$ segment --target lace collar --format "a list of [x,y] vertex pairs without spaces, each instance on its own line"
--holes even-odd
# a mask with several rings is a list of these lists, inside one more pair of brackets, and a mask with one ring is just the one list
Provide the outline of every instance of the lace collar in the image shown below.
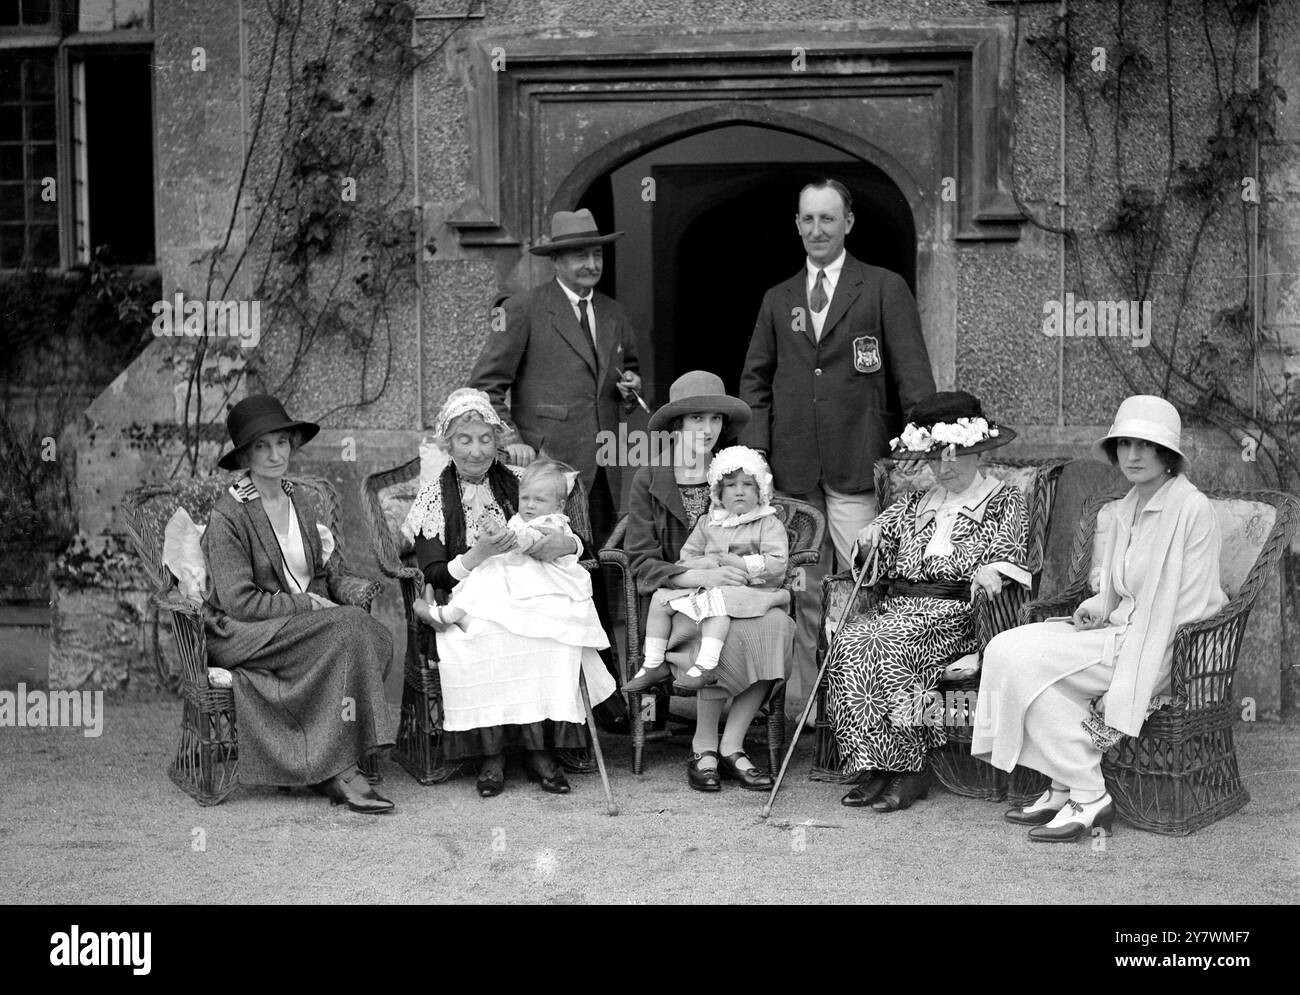
[[710,525],[726,528],[732,528],[758,520],[776,514],[776,509],[770,505],[766,505],[740,515],[736,515],[729,513],[724,509],[715,508],[709,512]]

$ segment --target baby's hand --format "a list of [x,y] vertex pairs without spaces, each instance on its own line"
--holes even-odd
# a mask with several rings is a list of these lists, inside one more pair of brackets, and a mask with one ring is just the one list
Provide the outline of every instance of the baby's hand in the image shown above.
[[718,566],[732,566],[747,570],[748,568],[743,557],[729,552],[719,555],[718,560]]

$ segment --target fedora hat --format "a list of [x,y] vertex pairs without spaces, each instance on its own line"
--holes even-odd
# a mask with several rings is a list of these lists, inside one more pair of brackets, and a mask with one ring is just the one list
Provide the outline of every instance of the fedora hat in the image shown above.
[[608,243],[621,237],[625,233],[621,231],[602,236],[590,209],[583,208],[575,212],[559,211],[552,217],[550,240],[528,250],[535,255],[552,255]]
[[909,421],[899,438],[891,440],[891,456],[897,460],[913,460],[928,459],[952,447],[956,455],[966,455],[996,448],[1010,443],[1018,434],[1010,427],[992,422],[985,417],[981,403],[974,395],[964,391],[940,391],[916,403],[909,413]]
[[227,419],[227,429],[233,445],[218,461],[218,467],[229,470],[239,469],[235,461],[239,453],[266,433],[297,429],[301,434],[303,444],[313,438],[320,430],[320,425],[310,422],[293,420],[286,413],[280,401],[269,395],[252,395],[242,400],[231,409]]
[[748,404],[740,399],[727,394],[722,379],[709,371],[698,370],[685,373],[672,383],[669,390],[669,402],[658,409],[649,417],[648,426],[651,431],[663,430],[675,417],[693,413],[719,412],[728,420],[730,429],[734,432],[748,423],[751,417],[751,410]]
[[1181,449],[1181,420],[1178,410],[1168,401],[1155,395],[1134,395],[1126,399],[1120,404],[1111,427],[1107,434],[1093,443],[1091,450],[1094,458],[1106,463],[1112,462],[1105,449],[1105,443],[1111,439],[1128,438],[1141,439],[1165,447],[1181,457],[1186,458]]

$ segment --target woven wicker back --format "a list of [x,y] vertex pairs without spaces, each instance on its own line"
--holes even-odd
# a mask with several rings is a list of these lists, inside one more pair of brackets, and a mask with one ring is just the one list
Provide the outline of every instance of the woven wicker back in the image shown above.
[[[214,504],[231,483],[227,477],[179,480],[164,484],[148,485],[132,490],[124,497],[122,506],[123,516],[135,551],[145,565],[156,588],[161,592],[168,591],[176,581],[162,563],[163,538],[167,522],[179,507],[184,507],[196,524],[206,524]],[[341,544],[338,522],[338,496],[332,485],[322,478],[310,477],[290,478],[296,488],[302,488],[315,497],[323,519]]]
[[[1027,563],[1036,585],[1044,560],[1048,529],[1059,478],[1069,459],[1052,457],[1044,459],[1014,459],[986,460],[981,463],[982,473],[1018,487],[1025,496],[1028,514]],[[900,497],[918,490],[925,490],[934,485],[935,479],[927,461],[897,461],[887,457],[877,461],[874,472],[878,508],[882,511]]]
[[[1242,599],[1252,604],[1265,582],[1268,573],[1277,563],[1300,521],[1300,502],[1288,495],[1273,491],[1253,491],[1212,490],[1204,492],[1211,501],[1221,533],[1220,583],[1233,602]],[[1097,562],[1101,554],[1098,522],[1115,513],[1118,501],[1126,494],[1125,490],[1097,496],[1086,502],[1075,535],[1068,574],[1067,590],[1087,583],[1095,591]]]

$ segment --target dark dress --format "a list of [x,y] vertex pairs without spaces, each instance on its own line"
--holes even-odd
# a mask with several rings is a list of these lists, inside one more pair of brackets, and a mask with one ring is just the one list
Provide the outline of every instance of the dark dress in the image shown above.
[[[443,748],[447,759],[461,759],[501,753],[509,743],[527,750],[542,750],[550,748],[580,749],[588,746],[585,724],[560,721],[538,721],[526,724],[489,726],[463,731],[443,731]],[[445,603],[459,581],[450,571],[449,564],[460,553],[450,553],[447,547],[442,492],[442,478],[429,482],[417,495],[407,521],[414,541],[418,563],[426,582],[434,587],[439,603]],[[509,474],[498,477],[505,504],[486,486],[479,493],[479,500],[471,502],[468,498],[471,485],[456,478],[466,496],[461,511],[465,550],[476,542],[484,528],[491,524],[502,527],[518,508],[518,469],[508,466]],[[431,630],[425,630],[426,648],[436,659],[436,640]],[[450,464],[443,473],[455,474],[454,464]]]
[[[247,784],[304,785],[326,781],[376,749],[394,744],[393,729],[381,675],[393,656],[392,638],[384,625],[357,606],[341,606],[313,611],[313,601],[285,575],[275,534],[255,490],[245,477],[216,502],[202,541],[214,584],[206,627],[209,665],[231,669],[237,721],[240,781]],[[312,578],[307,591],[331,598],[330,585],[317,526],[318,512],[305,488],[296,493],[286,480]]]
[[[678,486],[672,465],[640,468],[632,484],[628,524],[624,545],[641,594],[650,594],[659,589],[673,586],[668,579],[686,570],[676,562],[682,548],[699,518],[708,510],[708,485]],[[761,617],[733,619],[716,669],[717,685],[732,695],[738,695],[759,681],[788,679],[794,624],[784,609],[772,608]],[[676,611],[665,658],[678,678],[691,667],[699,651],[700,626]]]

